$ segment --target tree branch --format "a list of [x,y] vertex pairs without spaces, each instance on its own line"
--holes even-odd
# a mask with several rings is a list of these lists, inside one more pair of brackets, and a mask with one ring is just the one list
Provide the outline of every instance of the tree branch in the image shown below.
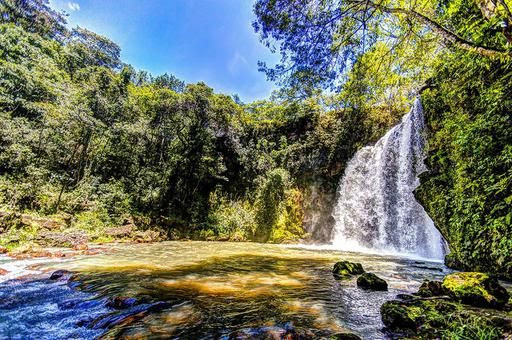
[[[509,58],[512,57],[512,52],[478,45],[473,42],[466,40],[425,15],[422,14],[411,9],[399,8],[390,8],[374,3],[370,1],[370,4],[383,12],[391,14],[403,14],[412,18],[429,27],[437,34],[447,41],[462,49],[474,52],[487,57],[505,57]],[[362,2],[361,0],[357,2]]]

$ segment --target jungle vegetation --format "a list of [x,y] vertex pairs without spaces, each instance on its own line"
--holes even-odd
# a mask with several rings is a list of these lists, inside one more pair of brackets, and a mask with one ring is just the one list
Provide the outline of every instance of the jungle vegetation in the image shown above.
[[260,64],[260,69],[281,86],[269,99],[245,104],[236,97],[218,93],[203,83],[187,84],[170,74],[152,75],[120,61],[120,47],[107,38],[81,27],[68,28],[63,14],[50,9],[47,0],[2,0],[0,10],[0,210],[52,216],[71,216],[70,229],[92,224],[100,230],[129,218],[141,224],[162,226],[170,235],[279,242],[307,237],[314,211],[321,211],[328,216],[335,196],[335,189],[347,161],[361,147],[376,140],[406,112],[413,98],[421,91],[427,117],[429,147],[427,161],[431,171],[425,174],[417,195],[451,246],[451,264],[461,267],[485,269],[511,275],[512,265],[512,109],[512,3],[508,0],[257,0],[254,7],[256,18],[253,24],[263,43],[282,57],[279,65]]

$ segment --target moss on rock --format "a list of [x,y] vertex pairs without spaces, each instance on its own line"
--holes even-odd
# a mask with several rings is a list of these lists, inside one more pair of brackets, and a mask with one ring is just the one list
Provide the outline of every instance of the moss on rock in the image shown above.
[[429,297],[447,295],[448,291],[443,287],[443,283],[440,281],[433,281],[425,280],[420,287],[417,294],[418,295],[422,297]]
[[[442,283],[438,281],[425,281],[415,295],[402,295],[405,299],[388,301],[381,306],[381,317],[386,331],[391,338],[438,339],[502,339],[512,332],[512,315],[507,309],[503,310],[488,308],[491,303],[503,302],[504,290],[495,279],[486,274],[470,272],[465,272],[447,275]],[[475,305],[475,300],[480,302]]]
[[392,300],[394,301],[388,301],[383,304],[380,309],[382,321],[386,327],[395,332],[404,332],[409,333],[415,331],[417,327],[416,322],[417,315],[402,301]]
[[506,304],[509,298],[509,295],[505,288],[500,285],[496,278],[495,278],[483,273],[473,272],[460,272],[445,276],[442,287],[448,291],[451,296],[465,304],[480,307],[501,308]]
[[382,291],[387,291],[388,287],[387,282],[376,275],[372,273],[363,273],[362,275],[358,277],[357,282],[357,286],[363,289]]
[[335,264],[332,271],[334,275],[338,278],[343,279],[349,278],[353,275],[359,275],[365,273],[364,269],[360,263],[355,263],[347,261],[340,261],[336,263]]

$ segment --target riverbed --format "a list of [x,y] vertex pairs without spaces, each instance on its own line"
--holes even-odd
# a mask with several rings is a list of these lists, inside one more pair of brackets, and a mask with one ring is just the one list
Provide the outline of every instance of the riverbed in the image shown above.
[[[385,339],[379,309],[383,302],[395,298],[397,294],[415,292],[424,279],[440,279],[449,271],[442,263],[397,256],[357,253],[294,245],[278,245],[251,243],[209,242],[164,242],[152,244],[123,244],[109,246],[109,253],[62,260],[46,260],[31,264],[24,274],[31,274],[20,280],[13,279],[0,284],[0,338],[7,337],[50,339],[74,337],[86,339],[104,336],[135,338],[253,338],[291,334],[299,336],[320,338],[342,333],[354,333],[365,339]],[[357,288],[355,278],[343,281],[336,280],[331,273],[334,263],[342,259],[361,263],[366,271],[375,273],[387,281],[390,289],[386,292],[367,291]],[[146,306],[149,310],[112,327],[100,327],[105,317],[124,313],[108,302],[115,296],[134,299],[133,305]],[[62,269],[74,272],[72,280],[48,280],[49,273]],[[3,259],[1,265],[15,267],[11,260]]]

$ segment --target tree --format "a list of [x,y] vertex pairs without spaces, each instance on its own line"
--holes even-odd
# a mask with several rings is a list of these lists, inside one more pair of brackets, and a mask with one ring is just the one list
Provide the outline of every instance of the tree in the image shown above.
[[0,23],[12,23],[23,28],[29,32],[33,33],[37,33],[44,37],[62,41],[67,34],[67,30],[65,26],[66,22],[64,14],[51,9],[48,0],[2,0],[0,3]]
[[83,28],[79,27],[73,29],[67,41],[66,47],[68,52],[67,63],[67,68],[71,71],[80,68],[91,66],[103,66],[115,70],[119,69],[121,65],[120,56],[121,50],[119,46],[107,38]]
[[[261,40],[274,50],[278,48],[282,56],[281,62],[275,67],[269,67],[264,63],[260,63],[261,70],[265,71],[271,80],[280,80],[287,85],[311,86],[321,84],[340,84],[340,78],[358,59],[361,55],[370,50],[378,43],[385,43],[392,50],[416,40],[431,40],[433,35],[445,44],[456,48],[470,51],[488,57],[512,58],[510,33],[512,29],[509,1],[478,1],[478,5],[469,1],[457,0],[446,1],[350,0],[259,0],[254,8],[257,19],[253,24],[254,28],[260,34]],[[474,35],[475,27],[487,28],[486,35],[493,38],[483,41]],[[467,30],[468,25],[472,27],[473,32]]]
[[173,75],[172,74],[170,75],[166,73],[162,75],[158,76],[153,79],[153,82],[156,86],[170,89],[176,92],[183,92],[185,88],[185,83],[177,78]]

